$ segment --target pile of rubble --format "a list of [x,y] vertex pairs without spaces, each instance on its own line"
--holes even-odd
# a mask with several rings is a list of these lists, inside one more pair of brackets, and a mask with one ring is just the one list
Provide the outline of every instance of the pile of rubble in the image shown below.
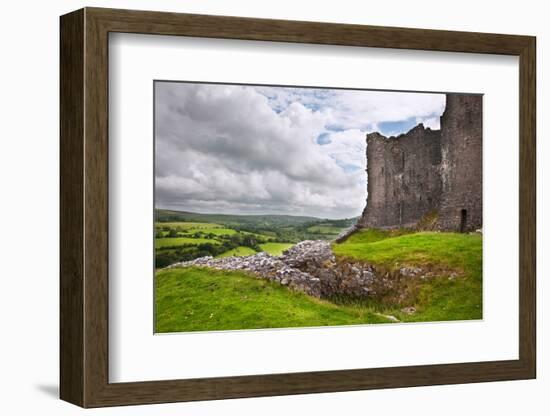
[[[263,252],[250,256],[218,258],[209,257],[203,257],[190,261],[173,264],[167,268],[179,267],[200,266],[223,270],[239,270],[246,271],[258,277],[277,282],[292,289],[320,298],[329,298],[341,295],[361,298],[391,290],[396,278],[385,272],[380,274],[369,264],[336,258],[331,249],[330,242],[318,240],[312,241],[308,240],[300,242],[287,250],[280,256],[273,256]],[[421,270],[413,270],[405,268],[401,270],[404,277],[419,274]]]

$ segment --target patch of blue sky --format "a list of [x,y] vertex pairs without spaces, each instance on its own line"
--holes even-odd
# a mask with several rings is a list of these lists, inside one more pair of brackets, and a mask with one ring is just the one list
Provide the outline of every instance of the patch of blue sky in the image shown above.
[[330,133],[326,132],[324,132],[318,136],[316,142],[318,143],[316,144],[323,145],[329,144],[333,141],[330,138]]
[[255,87],[255,90],[260,94],[266,97],[271,108],[278,113],[284,111],[288,106],[294,102],[297,102],[301,104],[305,107],[313,111],[321,111],[325,108],[330,106],[330,99],[335,96],[335,92],[330,90],[322,89],[317,89],[294,87]]
[[307,102],[303,103],[304,106],[305,107],[313,111],[317,111],[321,110],[322,106],[319,103],[315,102]]
[[378,129],[381,134],[388,137],[393,136],[397,136],[406,133],[418,124],[415,117],[412,117],[405,120],[397,121],[390,121],[380,122],[378,125]]
[[419,117],[411,117],[405,120],[395,121],[386,121],[378,123],[377,130],[386,137],[395,136],[406,133],[420,123],[424,123],[425,127],[431,127],[425,123],[434,118],[439,117],[439,114],[428,114],[430,115]]
[[314,89],[310,90],[312,94],[310,94],[316,98],[316,99],[325,100],[336,96],[336,92],[334,90],[326,89]]
[[331,132],[341,132],[345,130],[345,129],[342,125],[336,124],[330,124],[325,126],[325,129]]
[[353,164],[349,164],[339,163],[337,161],[338,166],[342,168],[345,173],[352,173],[357,171],[361,169],[361,167]]
[[268,103],[272,110],[273,110],[277,113],[279,113],[283,111],[285,107],[278,101],[276,96],[272,96],[263,94],[268,100]]
[[343,161],[338,159],[337,155],[332,154],[330,156],[341,169],[347,174],[355,172],[361,169],[362,169],[362,167],[352,163],[346,162]]

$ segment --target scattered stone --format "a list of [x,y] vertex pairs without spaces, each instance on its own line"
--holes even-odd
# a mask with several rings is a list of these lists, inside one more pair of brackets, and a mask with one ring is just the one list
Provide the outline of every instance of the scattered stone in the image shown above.
[[189,261],[174,264],[166,268],[197,266],[202,267],[209,267],[221,270],[240,270],[249,272],[260,278],[277,282],[294,290],[302,292],[312,296],[329,298],[335,295],[345,295],[362,298],[381,290],[384,285],[388,285],[389,279],[377,281],[373,267],[362,262],[338,261],[331,249],[330,242],[319,240],[307,240],[299,243],[284,251],[281,256],[273,256],[263,252],[248,256],[235,256],[222,258],[204,257]]
[[448,278],[448,280],[455,280],[457,278],[458,274],[456,272],[452,272]]
[[416,308],[411,306],[412,307],[406,307],[401,309],[401,313],[402,312],[408,315],[412,315],[412,314],[416,313]]
[[292,290],[301,292],[318,298],[333,299],[342,296],[348,298],[365,298],[374,296],[381,297],[389,296],[398,301],[405,301],[408,283],[404,284],[399,283],[403,277],[407,282],[413,279],[421,280],[430,273],[417,267],[403,267],[394,270],[378,269],[367,263],[345,259],[336,258],[332,250],[330,242],[321,240],[308,240],[300,242],[286,250],[279,256],[275,256],[262,252],[249,256],[234,256],[222,258],[215,258],[208,256],[189,261],[173,264],[166,268],[171,268],[197,266],[223,270],[248,272],[258,278],[276,282]]
[[343,242],[353,234],[361,228],[356,224],[355,224],[350,227],[340,232],[340,234],[333,240],[337,243],[341,243]]
[[414,277],[423,272],[424,271],[420,268],[412,267],[404,267],[399,270],[399,271],[402,276],[407,277]]
[[387,315],[379,313],[377,313],[377,315],[384,318],[389,320],[393,322],[399,322],[401,321],[394,316],[392,315]]

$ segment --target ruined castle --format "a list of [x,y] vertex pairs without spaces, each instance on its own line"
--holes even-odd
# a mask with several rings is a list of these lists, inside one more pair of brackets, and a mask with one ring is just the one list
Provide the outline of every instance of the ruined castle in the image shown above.
[[470,94],[446,94],[446,108],[440,119],[440,130],[432,130],[419,124],[408,132],[397,137],[385,137],[378,133],[367,134],[367,204],[357,225],[364,228],[423,228],[463,232],[475,230],[482,227],[482,96]]

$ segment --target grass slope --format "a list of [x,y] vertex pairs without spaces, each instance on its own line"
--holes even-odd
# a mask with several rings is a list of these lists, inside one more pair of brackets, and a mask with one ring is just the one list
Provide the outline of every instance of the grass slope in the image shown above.
[[233,249],[227,251],[215,257],[220,258],[221,258],[233,256],[247,256],[256,254],[256,251],[255,251],[251,248],[243,246],[240,246]]
[[[237,233],[237,231],[233,229],[225,228],[218,224],[201,223],[191,222],[188,223],[184,222],[170,222],[168,223],[156,223],[155,227],[160,230],[165,229],[166,227],[175,229],[179,234],[183,234],[183,237],[199,232],[206,234],[212,234],[217,236],[226,235],[232,235]],[[165,230],[162,234],[168,234]]]
[[344,243],[339,244],[340,247],[346,247],[352,244],[371,243],[393,237],[397,237],[403,235],[412,233],[411,231],[403,229],[391,230],[366,229],[356,232],[347,238]]
[[279,256],[282,255],[282,252],[287,249],[293,246],[295,244],[289,243],[267,243],[263,244],[260,244],[260,248],[267,253],[275,256]]
[[401,313],[399,309],[386,309],[385,312],[393,315],[404,321],[432,321],[482,319],[482,236],[477,234],[422,232],[412,234],[392,233],[375,230],[364,230],[353,235],[343,243],[332,245],[336,255],[366,262],[389,269],[393,269],[406,266],[418,266],[426,268],[445,268],[459,272],[461,276],[450,280],[448,276],[426,281],[422,286],[415,306],[418,312],[410,316]]
[[168,247],[174,247],[189,244],[196,245],[204,243],[220,244],[217,240],[202,238],[177,237],[173,238],[159,238],[155,239],[155,248]]
[[203,229],[194,229],[189,233],[198,232],[196,231],[202,232],[206,234],[212,234],[216,236],[228,235],[232,235],[237,233],[237,231],[233,229],[223,228],[205,228]]
[[332,234],[337,235],[345,228],[343,227],[339,227],[331,225],[316,225],[308,228],[307,231],[312,232],[310,233],[328,234]]
[[252,277],[244,273],[195,268],[160,270],[155,276],[156,314],[155,332],[176,332],[295,327],[304,327],[353,324],[382,323],[389,321],[367,308],[356,306],[342,306],[319,300],[300,293],[294,292],[281,285]]

